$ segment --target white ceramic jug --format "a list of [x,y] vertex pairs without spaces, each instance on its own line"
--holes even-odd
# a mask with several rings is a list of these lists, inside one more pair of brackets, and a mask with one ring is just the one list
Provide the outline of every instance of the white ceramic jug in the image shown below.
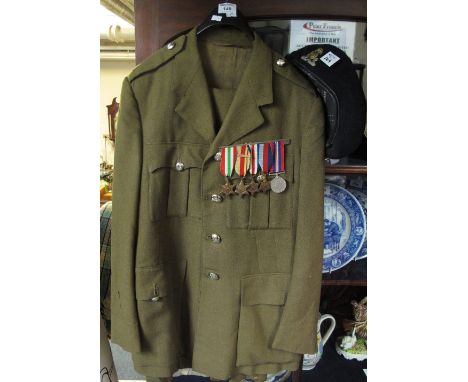
[[[318,351],[314,354],[304,354],[303,361],[302,370],[310,370],[314,368],[317,364],[321,358],[323,353],[323,348],[333,331],[336,325],[336,321],[334,317],[329,314],[325,314],[320,316],[317,327],[317,345]],[[323,321],[328,319],[332,320],[329,328],[323,337],[321,335],[321,325]]]

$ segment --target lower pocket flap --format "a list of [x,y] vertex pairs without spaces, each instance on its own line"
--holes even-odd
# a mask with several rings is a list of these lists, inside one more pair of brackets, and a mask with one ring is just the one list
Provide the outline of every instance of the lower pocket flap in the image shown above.
[[286,273],[271,273],[267,274],[245,275],[241,280],[241,304],[245,306],[261,304],[276,305],[282,305],[285,303],[290,277],[290,275]]
[[169,290],[169,285],[167,281],[167,276],[162,268],[154,268],[151,267],[147,268],[135,268],[135,280],[136,300],[142,300],[157,301],[168,294]]

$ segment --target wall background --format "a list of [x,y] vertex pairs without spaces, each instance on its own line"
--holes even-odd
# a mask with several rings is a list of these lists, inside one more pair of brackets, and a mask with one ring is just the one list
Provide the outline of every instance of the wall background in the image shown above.
[[100,143],[101,141],[100,149],[101,161],[104,160],[108,163],[113,164],[113,144],[103,136],[108,134],[108,126],[107,109],[106,105],[110,105],[114,97],[118,97],[116,101],[120,103],[120,92],[122,83],[124,78],[135,66],[135,60],[101,60],[100,65]]

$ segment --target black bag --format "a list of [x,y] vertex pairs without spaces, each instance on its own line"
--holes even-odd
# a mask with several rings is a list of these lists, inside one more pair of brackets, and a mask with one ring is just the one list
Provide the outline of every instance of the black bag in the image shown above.
[[337,159],[345,157],[357,149],[362,140],[366,122],[366,99],[359,79],[351,61],[344,51],[332,45],[325,44],[315,45],[306,46],[287,55],[286,59],[308,78],[320,95],[324,103],[326,114],[326,144],[325,151],[327,157]]

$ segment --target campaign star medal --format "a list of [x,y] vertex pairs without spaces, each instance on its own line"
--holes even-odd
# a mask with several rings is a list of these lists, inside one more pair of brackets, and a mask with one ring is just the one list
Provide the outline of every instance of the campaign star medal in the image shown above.
[[235,165],[235,170],[241,178],[240,182],[237,184],[235,192],[242,197],[245,195],[249,195],[249,192],[247,191],[247,187],[244,182],[244,178],[249,170],[250,169],[251,159],[250,146],[247,144],[237,146],[237,150],[238,154],[237,159]]
[[226,176],[226,182],[223,186],[222,184],[222,188],[221,192],[225,194],[227,196],[234,194],[235,194],[234,188],[236,187],[230,183],[228,178]]
[[242,178],[236,187],[236,188],[235,192],[242,197],[245,195],[249,195],[249,192],[247,191],[247,187],[244,182]]
[[284,141],[274,141],[274,159],[272,168],[272,172],[276,175],[270,182],[271,190],[276,193],[282,193],[286,188],[287,184],[285,179],[279,176],[279,173],[284,173]]
[[232,174],[234,168],[234,164],[236,160],[237,150],[236,146],[230,146],[224,147],[221,150],[220,173],[226,178],[226,183],[222,187],[221,192],[228,196],[234,194],[234,190],[235,186],[230,184],[229,178]]
[[259,184],[255,182],[253,178],[252,178],[251,182],[247,185],[247,190],[251,196],[254,196],[258,191],[259,193]]
[[320,56],[323,52],[323,50],[322,48],[318,48],[305,55],[300,58],[307,62],[312,66],[316,66],[316,62],[317,62]]

